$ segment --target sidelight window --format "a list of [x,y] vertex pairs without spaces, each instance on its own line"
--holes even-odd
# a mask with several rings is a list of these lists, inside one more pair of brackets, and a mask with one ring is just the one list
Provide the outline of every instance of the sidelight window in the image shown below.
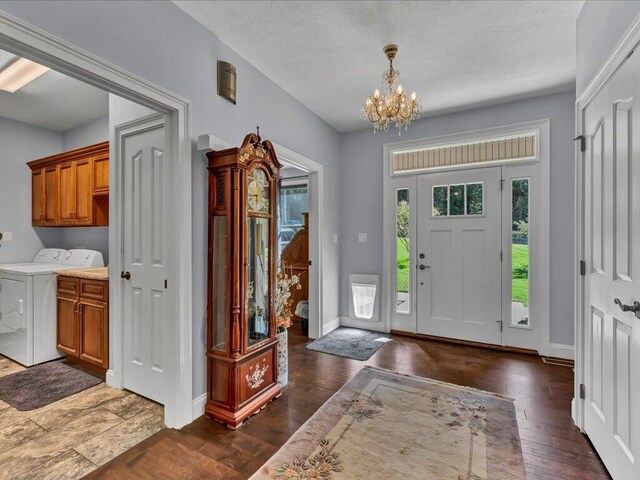
[[403,188],[397,190],[396,199],[396,312],[406,314],[410,313],[410,253],[410,216],[409,189]]
[[529,239],[529,213],[530,209],[529,194],[529,178],[520,178],[511,180],[511,201],[512,243],[511,247],[512,293],[512,317],[511,321],[513,326],[530,327],[529,303],[530,293],[530,278],[529,274],[530,264]]

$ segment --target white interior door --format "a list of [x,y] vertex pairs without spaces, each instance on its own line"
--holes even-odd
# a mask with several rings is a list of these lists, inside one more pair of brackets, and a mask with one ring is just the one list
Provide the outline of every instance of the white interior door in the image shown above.
[[501,311],[501,209],[501,167],[494,167],[469,170],[421,175],[418,180],[418,230],[416,279],[417,283],[417,333],[501,345],[502,316]]
[[168,274],[167,258],[168,252],[164,225],[166,213],[170,207],[169,159],[165,156],[166,144],[164,122],[156,120],[128,132],[122,138],[122,161],[124,192],[123,197],[123,299],[124,348],[123,383],[124,387],[160,403],[165,403],[166,371],[163,334],[169,309],[166,291]]
[[640,344],[638,318],[624,306],[640,309],[639,299],[640,254],[638,214],[640,210],[639,130],[640,126],[640,57],[637,53],[629,58],[612,79],[584,111],[584,133],[586,140],[584,188],[585,196],[584,239],[586,267],[584,316],[585,348],[585,429],[614,479],[640,479],[640,469],[637,464],[640,457],[640,425],[635,409],[639,399]]

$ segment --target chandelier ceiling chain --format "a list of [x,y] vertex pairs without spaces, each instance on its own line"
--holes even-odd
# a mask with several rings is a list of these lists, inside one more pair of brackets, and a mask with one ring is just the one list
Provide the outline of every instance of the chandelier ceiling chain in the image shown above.
[[386,95],[382,94],[377,88],[373,95],[368,97],[362,108],[362,116],[372,122],[375,131],[379,129],[387,132],[393,122],[399,130],[399,135],[403,126],[407,129],[409,124],[420,117],[421,109],[421,99],[417,97],[415,90],[409,97],[399,80],[400,72],[393,68],[393,62],[398,50],[398,45],[391,44],[382,49],[389,60],[389,69],[382,74],[382,80],[388,91]]

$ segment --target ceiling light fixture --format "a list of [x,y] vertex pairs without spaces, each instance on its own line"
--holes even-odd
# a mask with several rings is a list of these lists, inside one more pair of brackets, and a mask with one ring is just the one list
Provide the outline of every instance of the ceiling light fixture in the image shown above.
[[399,47],[394,44],[386,45],[383,50],[389,61],[390,68],[382,74],[383,83],[388,89],[387,95],[382,94],[377,88],[373,95],[368,97],[362,108],[362,116],[373,123],[374,131],[379,129],[387,132],[391,123],[398,127],[400,135],[403,126],[407,129],[409,124],[420,117],[421,109],[421,99],[417,97],[415,90],[409,97],[399,81],[400,71],[393,69],[393,62]]
[[0,72],[0,89],[7,92],[14,93],[18,90],[39,77],[50,70],[49,68],[24,58],[19,58],[9,65]]

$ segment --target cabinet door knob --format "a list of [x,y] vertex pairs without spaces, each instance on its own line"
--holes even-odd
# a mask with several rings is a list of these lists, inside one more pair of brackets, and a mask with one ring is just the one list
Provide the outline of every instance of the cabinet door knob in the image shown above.
[[131,273],[127,271],[122,271],[121,274],[121,278],[123,279],[130,280],[131,276]]

